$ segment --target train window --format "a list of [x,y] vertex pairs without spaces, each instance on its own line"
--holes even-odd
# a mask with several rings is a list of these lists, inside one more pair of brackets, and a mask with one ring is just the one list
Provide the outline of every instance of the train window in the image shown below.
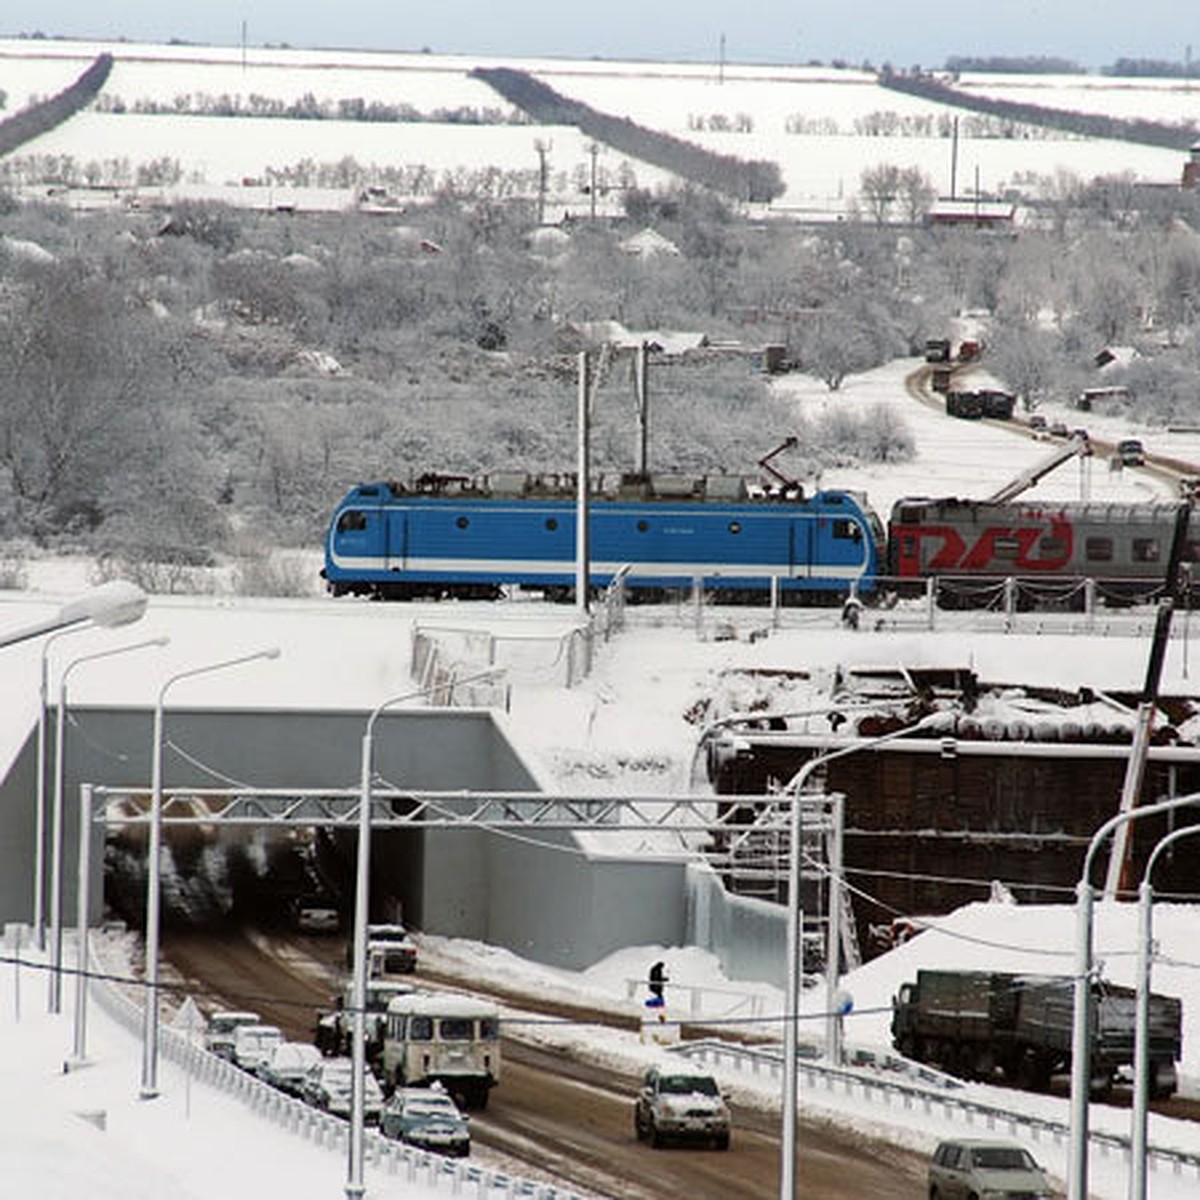
[[413,1016],[409,1017],[408,1041],[433,1041],[433,1019],[426,1016]]
[[460,529],[466,529],[469,525],[469,519],[465,516],[459,516],[456,521],[456,526]]
[[728,528],[730,533],[735,535],[740,533],[742,528],[741,523],[737,521],[730,521]]
[[1069,555],[1069,547],[1065,539],[1058,537],[1043,537],[1040,543],[1040,551],[1043,556],[1049,558],[1057,558]]
[[649,527],[649,523],[644,520],[639,520],[636,525],[637,531],[643,533],[648,531]]
[[367,523],[366,513],[355,510],[349,510],[342,513],[338,519],[337,528],[339,533],[362,531],[366,529]]
[[832,523],[832,534],[835,539],[861,541],[862,534],[861,529],[857,522],[847,518],[837,518]]
[[498,1019],[491,1017],[480,1018],[479,1029],[479,1037],[483,1040],[497,1040],[499,1035]]
[[439,1023],[439,1036],[441,1041],[468,1041],[472,1039],[474,1034],[474,1021],[468,1018],[443,1018]]
[[1093,536],[1085,538],[1085,554],[1088,561],[1101,562],[1107,562],[1113,560],[1113,543],[1112,538]]
[[1132,542],[1132,561],[1142,563],[1152,563],[1159,561],[1159,541],[1155,538],[1134,538]]
[[558,528],[558,521],[552,517],[545,520],[545,530],[552,532]]
[[1011,537],[997,537],[994,542],[994,553],[996,558],[1003,559],[1014,559],[1018,556],[1020,545],[1018,539]]

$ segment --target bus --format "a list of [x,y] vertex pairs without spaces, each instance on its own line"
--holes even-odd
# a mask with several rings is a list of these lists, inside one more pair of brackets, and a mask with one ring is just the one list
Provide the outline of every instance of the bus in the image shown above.
[[498,1007],[483,1000],[449,993],[417,992],[395,997],[388,1005],[382,1053],[382,1072],[385,1091],[407,1086],[429,1086],[438,1081],[465,1108],[485,1109],[490,1089],[499,1082],[501,1073]]

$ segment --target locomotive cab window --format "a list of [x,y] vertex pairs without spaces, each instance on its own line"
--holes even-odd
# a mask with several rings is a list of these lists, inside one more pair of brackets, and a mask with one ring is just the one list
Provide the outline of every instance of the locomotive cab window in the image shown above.
[[367,518],[364,512],[356,510],[347,510],[340,515],[337,524],[338,533],[361,532],[367,528]]
[[856,521],[846,518],[837,518],[832,523],[832,534],[835,539],[861,541],[862,533],[860,526]]
[[1160,554],[1158,538],[1134,538],[1132,542],[1132,561],[1143,563],[1151,563],[1159,561]]
[[412,1041],[433,1041],[433,1018],[426,1016],[413,1015],[409,1019],[408,1039]]
[[1112,561],[1114,552],[1112,538],[1095,536],[1085,538],[1085,554],[1088,561],[1097,562],[1107,562]]

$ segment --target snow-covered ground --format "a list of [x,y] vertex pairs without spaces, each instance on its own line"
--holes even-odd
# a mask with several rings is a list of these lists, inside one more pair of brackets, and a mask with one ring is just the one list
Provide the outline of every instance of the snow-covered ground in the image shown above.
[[[125,112],[88,110],[22,148],[19,156],[60,156],[128,189],[140,168],[175,160],[182,167],[184,187],[238,202],[270,205],[282,201],[243,184],[301,163],[331,166],[349,157],[365,169],[425,166],[437,176],[487,167],[536,175],[540,146],[547,146],[553,205],[587,209],[577,182],[595,167],[602,183],[624,186],[620,174],[631,171],[638,187],[655,188],[668,179],[666,172],[606,149],[593,164],[589,140],[570,127],[405,123],[238,117],[232,137],[228,118],[138,112],[143,101],[169,109],[178,99],[224,97],[247,108],[257,98],[290,105],[305,95],[333,108],[346,99],[409,106],[426,116],[439,110],[512,111],[506,101],[470,72],[476,67],[506,66],[529,72],[570,98],[726,155],[778,162],[786,189],[775,208],[844,216],[866,169],[886,165],[919,170],[947,195],[953,178],[974,179],[985,195],[999,195],[1026,180],[1068,172],[1085,180],[1117,173],[1156,184],[1176,184],[1185,158],[1174,150],[1043,132],[1038,137],[973,137],[966,121],[954,149],[949,132],[957,109],[881,88],[872,72],[833,68],[556,60],[252,48],[248,49],[0,39],[0,68],[12,111],[69,85],[101,51],[116,59],[103,96]],[[1196,118],[1200,92],[1139,81],[1079,76],[1035,80],[1035,103],[1170,121]],[[885,115],[927,122],[920,135],[878,135]],[[1014,82],[975,76],[969,83],[983,91],[1022,96]],[[344,208],[352,196],[324,200]],[[158,189],[141,189],[148,203]]]
[[[365,603],[156,597],[141,624],[122,632],[82,632],[53,647],[51,684],[69,659],[100,648],[164,635],[171,645],[90,664],[71,679],[74,702],[151,705],[161,680],[180,669],[272,645],[282,647],[281,658],[194,680],[178,692],[179,703],[286,707],[311,703],[362,710],[413,687],[408,657],[414,623],[451,624],[519,636],[525,651],[510,673],[512,735],[551,781],[573,788],[687,791],[698,729],[685,715],[735,668],[970,662],[982,678],[1137,689],[1144,673],[1147,646],[1135,637],[974,634],[968,643],[953,635],[843,631],[835,622],[762,632],[763,614],[746,611],[732,619],[733,638],[716,641],[682,614],[663,613],[657,626],[640,622],[601,647],[591,676],[567,690],[549,668],[550,650],[570,625],[571,613],[539,605],[380,606]],[[300,1200],[333,1195],[345,1179],[345,1153],[315,1146],[260,1122],[240,1105],[164,1066],[162,1097],[151,1104],[137,1101],[139,1043],[93,1007],[88,1046],[94,1065],[63,1073],[71,1042],[71,998],[62,1017],[46,1015],[44,978],[31,967],[15,968],[10,940],[0,970],[0,1196],[37,1195],[46,1200],[177,1196],[187,1200],[254,1200],[270,1189]],[[989,491],[1040,457],[1045,445],[973,422],[956,421],[913,402],[902,390],[907,361],[850,381],[836,398],[798,377],[783,382],[797,405],[894,403],[914,432],[919,458],[895,469],[831,474],[823,483],[867,488],[881,512],[900,494]],[[920,966],[977,964],[1022,971],[1068,970],[1073,925],[1069,907],[990,904],[964,909],[845,980],[856,1004],[846,1032],[853,1044],[885,1046],[890,997]],[[476,974],[633,1006],[628,980],[643,978],[646,964],[661,956],[676,987],[700,989],[716,1005],[722,990],[755,997],[762,1013],[780,1012],[781,998],[771,988],[724,978],[712,957],[684,947],[631,947],[577,975],[522,962],[502,950],[429,938],[424,952]],[[1194,909],[1162,907],[1155,989],[1184,997],[1184,1085],[1200,1092],[1200,967],[1192,946]],[[0,633],[29,626],[88,585],[81,563],[31,562],[29,591],[0,593]],[[926,1149],[948,1129],[939,1116],[865,1106],[862,1100],[813,1092],[804,1095],[804,1107]],[[7,686],[0,707],[0,763],[6,764],[36,718],[39,646],[26,643],[4,650]],[[1097,922],[1096,953],[1110,979],[1129,982],[1135,935],[1129,906],[1102,906]],[[1161,487],[1143,472],[1110,473],[1096,462],[1082,482],[1096,498],[1144,499]],[[600,1054],[634,1063],[655,1052],[633,1036],[576,1028],[562,1034]],[[1115,1155],[1094,1157],[1091,1190],[1104,1200],[1125,1196],[1124,1167]],[[1200,1192],[1200,1179],[1159,1171],[1151,1178],[1153,1200],[1183,1200]],[[978,1089],[989,1102],[1023,1106],[1066,1121],[1065,1101]],[[1151,1142],[1200,1152],[1200,1130],[1156,1119]],[[1163,691],[1188,692],[1186,643],[1176,638],[1164,664]],[[425,1198],[419,1184],[375,1172],[367,1177],[371,1197]],[[1074,499],[1082,483],[1077,463],[1046,478],[1035,495]],[[741,1095],[770,1103],[769,1086],[731,1076],[725,1081]],[[1094,1108],[1092,1124],[1125,1132],[1128,1114]],[[1048,1141],[1034,1149],[1061,1178],[1065,1147]]]

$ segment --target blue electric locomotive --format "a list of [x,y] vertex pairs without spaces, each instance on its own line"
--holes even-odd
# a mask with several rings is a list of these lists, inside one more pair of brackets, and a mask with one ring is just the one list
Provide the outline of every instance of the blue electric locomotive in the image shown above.
[[[775,579],[786,601],[833,600],[853,588],[870,591],[884,558],[884,528],[862,494],[827,490],[806,497],[798,487],[770,491],[736,476],[653,475],[598,482],[590,501],[590,585],[603,588],[623,566],[628,566],[627,586],[633,598],[656,599],[700,581],[723,598],[765,600]],[[542,591],[552,598],[567,598],[575,585],[576,517],[573,476],[544,477],[504,471],[480,479],[428,474],[409,487],[394,483],[362,483],[351,490],[333,512],[326,539],[323,575],[332,594],[362,594],[388,599],[459,597],[496,598],[506,586]]]

